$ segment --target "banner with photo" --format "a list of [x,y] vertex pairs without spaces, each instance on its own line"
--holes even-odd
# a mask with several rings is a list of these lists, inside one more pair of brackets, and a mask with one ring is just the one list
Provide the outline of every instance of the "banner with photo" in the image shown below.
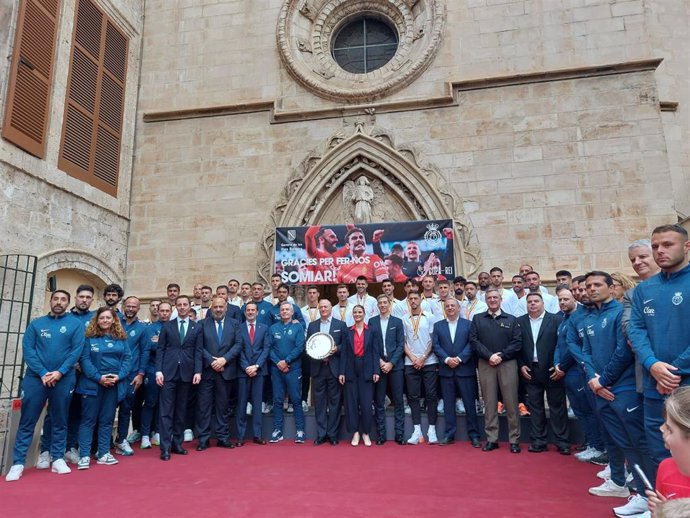
[[408,278],[418,279],[430,273],[440,279],[452,279],[455,275],[452,220],[434,220],[428,221],[372,223],[357,226],[353,224],[300,227],[276,227],[275,256],[275,272],[281,275],[282,282],[289,284],[354,284],[357,277],[363,275],[371,282],[380,282],[388,277],[395,282],[403,282]]

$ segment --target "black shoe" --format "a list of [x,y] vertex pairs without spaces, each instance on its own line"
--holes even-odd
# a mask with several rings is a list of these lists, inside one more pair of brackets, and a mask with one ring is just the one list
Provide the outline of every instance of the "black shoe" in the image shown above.
[[486,452],[494,450],[499,448],[499,447],[498,443],[494,442],[486,442],[486,443],[482,449],[482,451],[486,451]]
[[339,442],[337,439],[331,438],[330,437],[329,441],[332,446],[336,446]]
[[403,436],[396,436],[395,438],[395,442],[400,445],[405,445],[405,442]]
[[197,446],[196,449],[196,451],[203,451],[209,448],[209,442],[207,441],[200,441]]
[[160,458],[161,460],[165,461],[169,461],[171,458],[170,450],[168,449],[161,449]]
[[267,443],[268,442],[264,439],[258,437],[254,437],[253,439],[253,443],[255,444],[262,445],[266,445]]
[[234,448],[234,446],[230,441],[224,440],[218,440],[217,443],[217,447],[226,448],[226,449],[230,449]]
[[480,448],[481,446],[479,439],[475,438],[473,438],[470,440],[472,448]]
[[376,445],[384,445],[386,441],[386,439],[384,439],[380,438],[376,440]]
[[453,437],[446,437],[441,441],[439,443],[440,446],[444,446],[451,445],[455,443],[455,441]]
[[597,465],[604,466],[609,463],[609,458],[607,453],[603,453],[603,454],[593,458],[588,461],[591,463]]
[[575,450],[578,452],[584,451],[589,447],[587,444],[583,444],[581,445],[576,447]]
[[313,442],[314,445],[317,446],[322,444],[326,442],[327,441],[327,437],[325,436],[323,437],[317,437]]
[[176,445],[172,446],[171,451],[172,453],[182,455],[187,455],[189,451],[180,446],[174,446]]
[[528,452],[535,453],[537,453],[546,452],[548,449],[546,445],[541,445],[531,444],[528,448]]
[[235,443],[235,447],[243,447],[245,445],[245,441],[243,440],[241,440]]
[[521,451],[519,444],[510,444],[510,452],[512,453],[519,454]]
[[571,453],[570,447],[566,446],[559,446],[558,445],[557,450],[559,454],[568,456],[572,454]]

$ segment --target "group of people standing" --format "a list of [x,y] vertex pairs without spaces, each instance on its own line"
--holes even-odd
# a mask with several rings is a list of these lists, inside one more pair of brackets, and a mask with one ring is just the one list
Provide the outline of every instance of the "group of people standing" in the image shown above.
[[[89,286],[78,287],[75,306],[69,311],[70,294],[60,289],[51,294],[50,313],[31,322],[24,335],[23,350],[27,368],[22,384],[22,415],[14,451],[14,463],[6,480],[21,478],[35,423],[48,400],[38,466],[60,474],[70,472],[65,457],[82,469],[89,468],[94,450],[97,464],[117,464],[111,452],[114,419],[118,415],[114,444],[118,454],[133,454],[128,435],[132,411],[136,416],[136,435],[143,449],[159,442],[161,460],[188,453],[183,444],[190,429],[195,428],[198,452],[208,449],[213,435],[219,448],[242,447],[249,434],[258,445],[283,441],[283,405],[286,395],[294,412],[297,444],[305,442],[304,403],[311,388],[316,418],[314,445],[339,443],[343,399],[345,422],[353,446],[377,444],[386,443],[386,397],[394,404],[394,439],[398,444],[453,444],[457,433],[456,400],[464,406],[466,433],[472,446],[487,452],[498,449],[498,413],[504,409],[508,421],[510,452],[520,453],[520,404],[526,401],[531,423],[530,453],[547,451],[546,398],[556,451],[570,456],[566,395],[583,428],[587,448],[576,454],[579,460],[609,461],[610,470],[603,484],[589,491],[600,496],[629,496],[625,469],[633,474],[635,494],[626,505],[613,510],[619,517],[648,513],[643,480],[631,466],[639,465],[653,485],[660,462],[670,456],[662,434],[664,399],[687,381],[690,367],[688,295],[690,291],[687,232],[676,224],[655,228],[651,240],[636,241],[628,250],[632,265],[643,282],[629,291],[617,290],[613,276],[597,270],[574,278],[566,271],[559,272],[555,297],[542,286],[539,274],[527,265],[512,279],[513,289],[503,288],[503,272],[498,266],[480,274],[477,283],[460,277],[448,281],[426,276],[418,283],[406,280],[404,300],[394,298],[395,282],[383,279],[380,296],[369,295],[366,277],[357,277],[354,296],[346,285],[338,285],[336,304],[321,297],[317,286],[307,287],[307,305],[298,308],[277,275],[271,279],[272,294],[265,298],[263,284],[232,281],[214,291],[208,286],[195,286],[194,299],[180,293],[179,285],[168,285],[168,301],[151,301],[152,323],[138,320],[139,299],[124,296],[121,287],[109,284],[104,293],[106,305],[91,312],[94,290]],[[305,343],[317,333],[329,334],[333,344],[327,358],[317,360],[304,355]],[[266,391],[273,401],[273,432],[264,440],[261,409],[266,407]],[[442,408],[446,423],[441,439],[436,429],[437,412]],[[236,410],[236,440],[231,442],[230,407]],[[405,404],[411,413],[413,429],[405,438]],[[484,408],[484,445],[478,419],[479,399]],[[428,425],[425,435],[421,426],[422,400],[426,406]]]

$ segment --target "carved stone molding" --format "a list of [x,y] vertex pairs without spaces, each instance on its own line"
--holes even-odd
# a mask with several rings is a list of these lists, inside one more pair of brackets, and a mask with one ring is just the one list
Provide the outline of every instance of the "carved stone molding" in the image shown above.
[[442,219],[453,219],[455,226],[456,270],[466,276],[476,275],[481,266],[481,254],[473,225],[465,213],[462,201],[437,168],[423,159],[420,152],[412,144],[396,146],[392,136],[382,128],[359,122],[332,135],[321,149],[312,151],[291,174],[271,212],[261,240],[258,268],[259,277],[267,282],[272,274],[276,227],[303,226],[315,224],[343,224],[342,215],[347,213],[347,208],[343,206],[343,189],[346,183],[364,176],[373,184],[382,185],[378,198],[385,194],[385,204],[377,200],[371,221],[388,221]]
[[[387,96],[411,83],[429,66],[440,46],[446,16],[444,0],[285,0],[279,16],[277,28],[277,46],[284,65],[293,78],[309,90],[322,97],[337,101],[356,102],[372,101]],[[383,67],[366,74],[356,74],[345,71],[334,60],[331,53],[331,39],[339,28],[359,14],[381,18],[388,22],[398,33],[399,46],[395,56]]]

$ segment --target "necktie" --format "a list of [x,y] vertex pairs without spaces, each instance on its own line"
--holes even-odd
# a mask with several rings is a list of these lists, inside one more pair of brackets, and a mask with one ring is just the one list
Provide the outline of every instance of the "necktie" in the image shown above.
[[249,333],[251,345],[253,345],[255,336],[255,331],[254,324],[250,322],[250,326]]
[[180,343],[183,343],[186,335],[185,330],[185,320],[181,320],[180,323],[179,333],[180,339]]
[[220,344],[222,343],[223,329],[223,323],[222,321],[218,321],[217,330],[218,343]]

